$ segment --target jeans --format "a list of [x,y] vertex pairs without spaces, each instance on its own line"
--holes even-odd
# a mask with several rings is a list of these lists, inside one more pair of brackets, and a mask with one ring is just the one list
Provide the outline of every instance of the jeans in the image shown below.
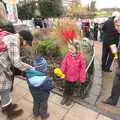
[[28,83],[30,91],[32,95],[33,99],[33,107],[34,105],[33,110],[33,114],[38,115],[38,114],[42,117],[46,116],[48,107],[48,99],[50,94],[50,90],[46,91],[40,89],[40,87],[34,87],[32,86]]

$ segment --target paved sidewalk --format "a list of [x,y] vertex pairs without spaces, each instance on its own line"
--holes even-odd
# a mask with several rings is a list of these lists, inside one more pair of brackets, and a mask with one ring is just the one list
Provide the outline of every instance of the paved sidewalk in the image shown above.
[[[91,110],[84,107],[76,103],[74,103],[70,106],[69,107],[60,105],[60,101],[63,98],[55,94],[51,93],[49,100],[49,106],[50,118],[47,120],[113,120],[109,118],[104,116],[103,115]],[[24,112],[19,118],[15,118],[12,120],[35,120],[32,115],[32,98],[29,92],[29,90],[26,82],[20,79],[16,78],[15,77],[14,90],[12,94],[13,98],[13,101],[19,105],[19,107],[23,108]],[[3,114],[1,112],[0,115],[0,120],[7,120]],[[40,117],[39,119],[36,120],[40,120]]]

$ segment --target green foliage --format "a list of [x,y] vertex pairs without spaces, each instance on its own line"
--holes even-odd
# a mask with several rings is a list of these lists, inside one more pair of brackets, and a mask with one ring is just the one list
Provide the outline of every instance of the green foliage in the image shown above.
[[35,9],[35,3],[33,2],[29,3],[24,3],[20,5],[19,4],[17,5],[18,9],[18,14],[19,18],[23,20],[30,19],[33,17],[34,17],[34,12],[33,12]]
[[62,15],[62,7],[61,0],[42,0],[40,1],[39,2],[39,8],[42,16],[45,17],[58,17]]
[[111,12],[105,11],[98,11],[97,13],[96,11],[96,16],[99,17],[110,17],[111,16]]
[[36,49],[37,53],[37,54],[41,54],[47,57],[51,57],[56,58],[61,56],[61,52],[58,45],[57,44],[55,40],[48,39],[48,40],[39,41],[39,43]]
[[46,18],[47,17],[58,17],[62,15],[63,11],[62,3],[61,0],[40,0],[37,2],[38,4],[38,6],[36,6],[36,3],[35,1],[31,1],[27,2],[24,1],[20,3],[17,5],[18,9],[18,14],[19,18],[23,20],[30,19],[31,19],[31,18],[36,16],[35,14],[36,8],[39,12],[40,10],[41,16]]

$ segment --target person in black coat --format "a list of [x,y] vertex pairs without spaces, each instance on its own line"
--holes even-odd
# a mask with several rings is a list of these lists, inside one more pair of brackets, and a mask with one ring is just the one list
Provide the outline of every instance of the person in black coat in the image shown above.
[[114,44],[118,45],[118,39],[119,35],[116,29],[115,30],[114,21],[115,16],[114,16],[110,18],[104,23],[102,30],[104,35],[103,41],[102,54],[102,70],[106,72],[111,72],[110,68],[113,61],[114,55],[113,56],[112,52],[110,48],[110,45]]
[[118,51],[118,59],[117,63],[118,61],[118,67],[117,65],[115,76],[113,82],[111,93],[110,97],[105,101],[103,102],[106,104],[113,105],[113,106],[117,105],[120,95],[120,16],[116,19],[115,19],[114,23],[115,21],[115,26],[118,32],[119,32],[119,36]]
[[98,36],[98,23],[94,23],[94,39],[97,40]]

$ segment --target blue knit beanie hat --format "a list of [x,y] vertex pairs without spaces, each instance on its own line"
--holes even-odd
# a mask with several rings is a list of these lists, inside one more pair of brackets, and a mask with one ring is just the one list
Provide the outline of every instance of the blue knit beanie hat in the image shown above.
[[33,65],[37,71],[43,72],[43,73],[47,74],[48,72],[48,64],[45,58],[41,56],[37,56],[35,59],[34,61],[33,59]]

